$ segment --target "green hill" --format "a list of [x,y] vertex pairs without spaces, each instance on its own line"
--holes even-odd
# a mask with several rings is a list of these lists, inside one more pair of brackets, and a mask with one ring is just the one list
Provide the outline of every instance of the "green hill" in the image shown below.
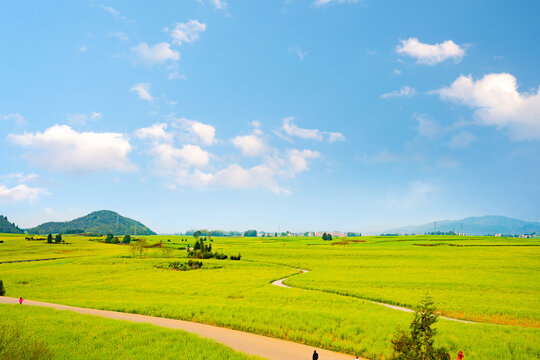
[[10,223],[7,218],[7,217],[0,215],[0,233],[8,233],[21,234],[25,232],[13,223]]
[[106,210],[101,210],[73,220],[65,222],[48,222],[40,225],[34,228],[28,229],[29,234],[37,234],[60,233],[66,234],[73,233],[94,233],[103,234],[112,233],[116,235],[153,235],[157,234],[138,221],[122,216],[115,212]]

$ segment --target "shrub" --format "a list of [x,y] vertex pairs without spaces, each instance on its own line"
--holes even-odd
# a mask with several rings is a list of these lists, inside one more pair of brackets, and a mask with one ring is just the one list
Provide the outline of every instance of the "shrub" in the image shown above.
[[107,234],[107,236],[105,240],[105,243],[111,243],[114,237],[112,233],[108,233],[110,234]]
[[132,239],[130,235],[125,235],[123,238],[122,243],[126,244],[130,244],[130,243]]
[[240,260],[241,258],[241,254],[236,255],[238,256],[231,255],[230,258],[232,260]]
[[4,281],[0,280],[0,296],[4,296],[6,292],[4,287],[3,282]]
[[414,318],[409,327],[410,333],[403,330],[399,330],[395,337],[391,340],[394,352],[391,359],[396,360],[447,360],[451,357],[445,348],[438,348],[434,347],[434,338],[436,334],[436,330],[431,327],[437,320],[438,316],[433,302],[427,293],[425,298],[420,304],[418,309],[414,314]]
[[119,244],[120,242],[119,238],[115,236],[111,241],[112,244]]
[[224,260],[228,258],[228,256],[222,253],[215,252],[214,255],[215,258],[219,260]]
[[57,234],[55,238],[55,243],[58,244],[62,242],[62,236],[61,234]]

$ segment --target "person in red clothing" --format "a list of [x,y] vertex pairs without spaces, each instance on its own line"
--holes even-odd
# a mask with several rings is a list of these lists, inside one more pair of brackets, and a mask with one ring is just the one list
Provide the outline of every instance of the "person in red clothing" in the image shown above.
[[23,299],[21,296],[19,299],[19,304],[22,304],[23,303]]
[[456,360],[460,360],[464,358],[463,352],[461,351],[459,351],[457,356]]

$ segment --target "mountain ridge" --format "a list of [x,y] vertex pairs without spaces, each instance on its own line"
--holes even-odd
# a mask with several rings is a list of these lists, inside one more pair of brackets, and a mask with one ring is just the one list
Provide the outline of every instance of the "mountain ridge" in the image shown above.
[[0,215],[0,233],[4,233],[21,234],[25,232],[13,223],[9,222],[8,218],[6,216]]
[[[504,216],[492,215],[487,215],[483,216],[474,216],[465,218],[458,220],[446,220],[436,221],[436,231],[445,232],[454,231],[457,233],[464,233],[470,235],[511,234],[515,235],[535,233],[540,233],[540,222],[529,222]],[[387,233],[405,233],[414,234],[432,232],[435,230],[435,222],[424,224],[398,227],[387,231]]]
[[98,210],[90,213],[84,216],[69,221],[61,222],[47,222],[32,228],[28,229],[28,233],[35,234],[62,233],[76,233],[80,232],[106,234],[111,233],[118,235],[155,235],[156,233],[138,221],[125,217],[111,210]]

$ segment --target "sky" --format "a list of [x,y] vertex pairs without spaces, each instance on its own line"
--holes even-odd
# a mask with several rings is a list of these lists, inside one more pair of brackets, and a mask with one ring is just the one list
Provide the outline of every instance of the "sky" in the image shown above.
[[86,1],[12,1],[2,4],[0,23],[0,212],[21,227],[32,227],[46,221],[65,221],[104,208],[141,221],[158,233],[175,233],[194,228],[279,231],[341,231],[375,232],[399,226],[485,215],[503,215],[529,221],[540,221],[540,49],[539,2],[472,1],[276,0],[269,1],[184,0],[148,2],[90,0]]

